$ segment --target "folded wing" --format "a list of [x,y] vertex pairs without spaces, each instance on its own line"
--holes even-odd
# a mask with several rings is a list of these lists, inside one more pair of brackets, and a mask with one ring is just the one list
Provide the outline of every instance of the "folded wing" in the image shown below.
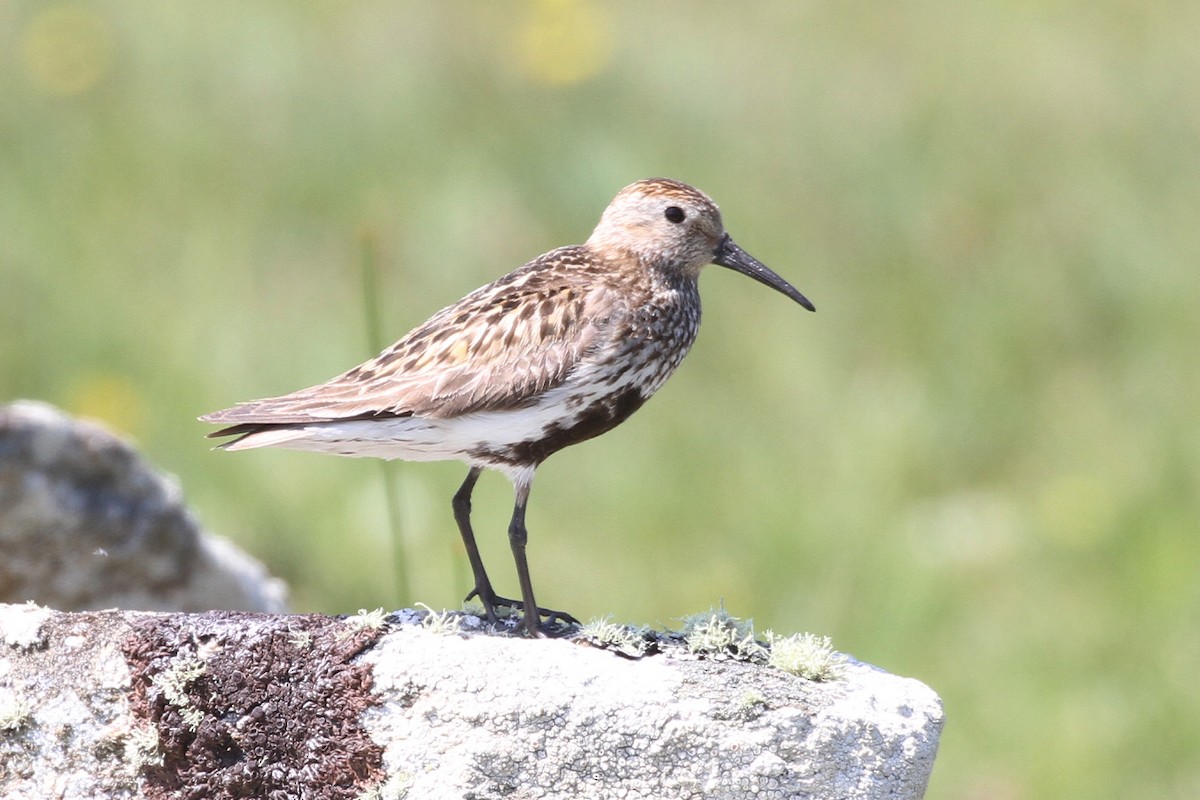
[[521,408],[534,402],[540,394],[562,383],[588,353],[605,343],[614,320],[626,312],[625,301],[587,272],[545,268],[548,258],[581,257],[572,247],[548,254],[442,310],[373,359],[325,383],[282,396],[249,402],[201,417],[203,421],[230,425],[209,436],[235,435],[279,426],[398,416],[445,418],[476,412]]

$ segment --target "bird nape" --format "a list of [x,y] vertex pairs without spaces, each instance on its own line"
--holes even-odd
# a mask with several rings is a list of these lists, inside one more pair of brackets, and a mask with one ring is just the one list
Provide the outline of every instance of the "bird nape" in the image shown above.
[[[634,413],[674,372],[694,342],[700,322],[699,272],[709,262],[740,272],[776,290],[812,311],[815,307],[788,282],[737,246],[725,230],[718,207],[701,191],[672,179],[656,178],[632,183],[616,195],[585,244],[554,249],[443,309],[374,358],[322,384],[277,397],[247,402],[199,418],[225,427],[208,435],[237,437],[221,445],[229,450],[271,446],[343,455],[412,460],[460,460],[469,464],[469,472],[451,504],[476,581],[466,599],[478,598],[490,623],[498,623],[497,607],[522,608],[524,629],[531,636],[552,633],[574,617],[537,606],[526,558],[525,510],[535,469],[554,452],[610,430]],[[470,523],[472,489],[485,467],[505,473],[514,485],[515,501],[508,534],[522,593],[519,601],[496,595],[482,561]]]

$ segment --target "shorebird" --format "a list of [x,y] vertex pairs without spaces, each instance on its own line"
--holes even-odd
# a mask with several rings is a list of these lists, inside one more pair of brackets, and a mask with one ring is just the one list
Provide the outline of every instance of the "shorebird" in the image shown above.
[[[238,437],[220,446],[232,450],[271,446],[343,455],[412,460],[460,460],[469,464],[468,474],[453,498],[452,508],[476,582],[466,602],[477,596],[490,622],[497,623],[496,607],[522,608],[524,630],[531,636],[551,632],[556,621],[576,622],[571,615],[537,607],[526,558],[526,507],[535,470],[554,452],[606,432],[627,419],[674,373],[696,338],[702,312],[697,282],[702,266],[712,263],[740,272],[778,291],[812,312],[814,305],[784,279],[736,245],[724,228],[719,208],[705,193],[678,181],[658,177],[634,183],[619,191],[584,244],[554,249],[446,307],[372,359],[324,383],[278,397],[246,402],[199,418],[227,426],[208,435]],[[521,589],[520,602],[496,595],[482,562],[470,521],[472,491],[483,469],[502,471],[514,485],[515,505],[507,532]]]

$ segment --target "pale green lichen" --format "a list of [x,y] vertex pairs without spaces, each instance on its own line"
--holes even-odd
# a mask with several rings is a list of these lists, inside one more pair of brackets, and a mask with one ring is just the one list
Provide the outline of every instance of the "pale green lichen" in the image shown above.
[[486,619],[486,611],[481,603],[474,601],[463,602],[462,608],[462,612],[468,615],[477,617],[482,619]]
[[386,625],[387,613],[381,608],[377,608],[368,612],[366,609],[359,609],[357,615],[347,618],[346,622],[351,625],[359,628],[373,630],[380,630]]
[[135,726],[124,738],[124,759],[133,773],[137,774],[145,767],[161,766],[163,762],[163,755],[159,745],[159,740],[157,732],[153,727],[145,726]]
[[764,643],[756,639],[752,620],[744,620],[730,615],[721,603],[717,608],[685,618],[681,633],[690,652],[719,657],[730,657],[757,664],[763,664],[814,681],[826,681],[837,680],[842,676],[847,660],[844,655],[834,650],[830,638],[807,633],[781,636],[767,630]]
[[834,650],[830,637],[804,633],[781,637],[768,630],[766,637],[770,647],[767,665],[812,681],[826,682],[842,678],[847,661],[846,656]]
[[740,704],[743,709],[748,709],[764,706],[768,703],[766,696],[756,689],[747,689],[740,695]]
[[730,615],[722,604],[717,608],[684,618],[681,633],[690,652],[715,656],[724,656],[754,663],[765,663],[768,653],[767,649],[755,639],[753,621],[749,619],[744,620]]
[[346,626],[337,632],[336,637],[339,641],[345,641],[362,630],[379,631],[386,627],[388,614],[380,607],[370,611],[361,608],[356,615],[347,617],[344,621]]
[[426,616],[422,621],[422,627],[437,635],[447,635],[456,634],[461,631],[461,614],[450,610],[435,611],[425,603],[415,603],[417,607],[423,608],[426,612]]
[[297,629],[289,631],[288,635],[289,643],[298,650],[306,650],[310,648],[313,641],[313,637],[311,632],[303,629]]
[[191,705],[191,701],[187,694],[187,689],[190,684],[205,673],[207,667],[205,663],[195,656],[186,656],[180,658],[167,669],[151,678],[152,684],[160,691],[167,702],[177,708],[184,723],[192,731],[197,730],[203,718],[203,713]]
[[[523,618],[523,610],[520,604],[513,605],[501,604],[496,604],[493,609],[497,621],[507,622],[515,620],[519,623]],[[478,601],[464,602],[461,608],[461,614],[476,617],[485,622],[489,619],[486,610]]]
[[577,636],[582,639],[598,647],[610,649],[632,657],[639,657],[645,654],[646,642],[644,635],[647,629],[643,627],[634,627],[612,623],[610,617],[594,618],[579,629]]
[[0,689],[0,732],[16,733],[27,725],[32,715],[31,709],[24,697],[9,689]]

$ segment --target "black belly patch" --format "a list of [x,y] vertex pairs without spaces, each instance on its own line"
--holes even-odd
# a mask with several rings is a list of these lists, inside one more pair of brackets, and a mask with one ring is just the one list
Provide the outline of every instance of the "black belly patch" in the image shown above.
[[577,417],[568,424],[556,422],[547,426],[539,438],[518,443],[502,450],[490,449],[471,454],[483,459],[513,465],[537,465],[559,450],[602,434],[623,422],[645,403],[645,398],[636,387],[628,387],[617,393],[594,401]]

